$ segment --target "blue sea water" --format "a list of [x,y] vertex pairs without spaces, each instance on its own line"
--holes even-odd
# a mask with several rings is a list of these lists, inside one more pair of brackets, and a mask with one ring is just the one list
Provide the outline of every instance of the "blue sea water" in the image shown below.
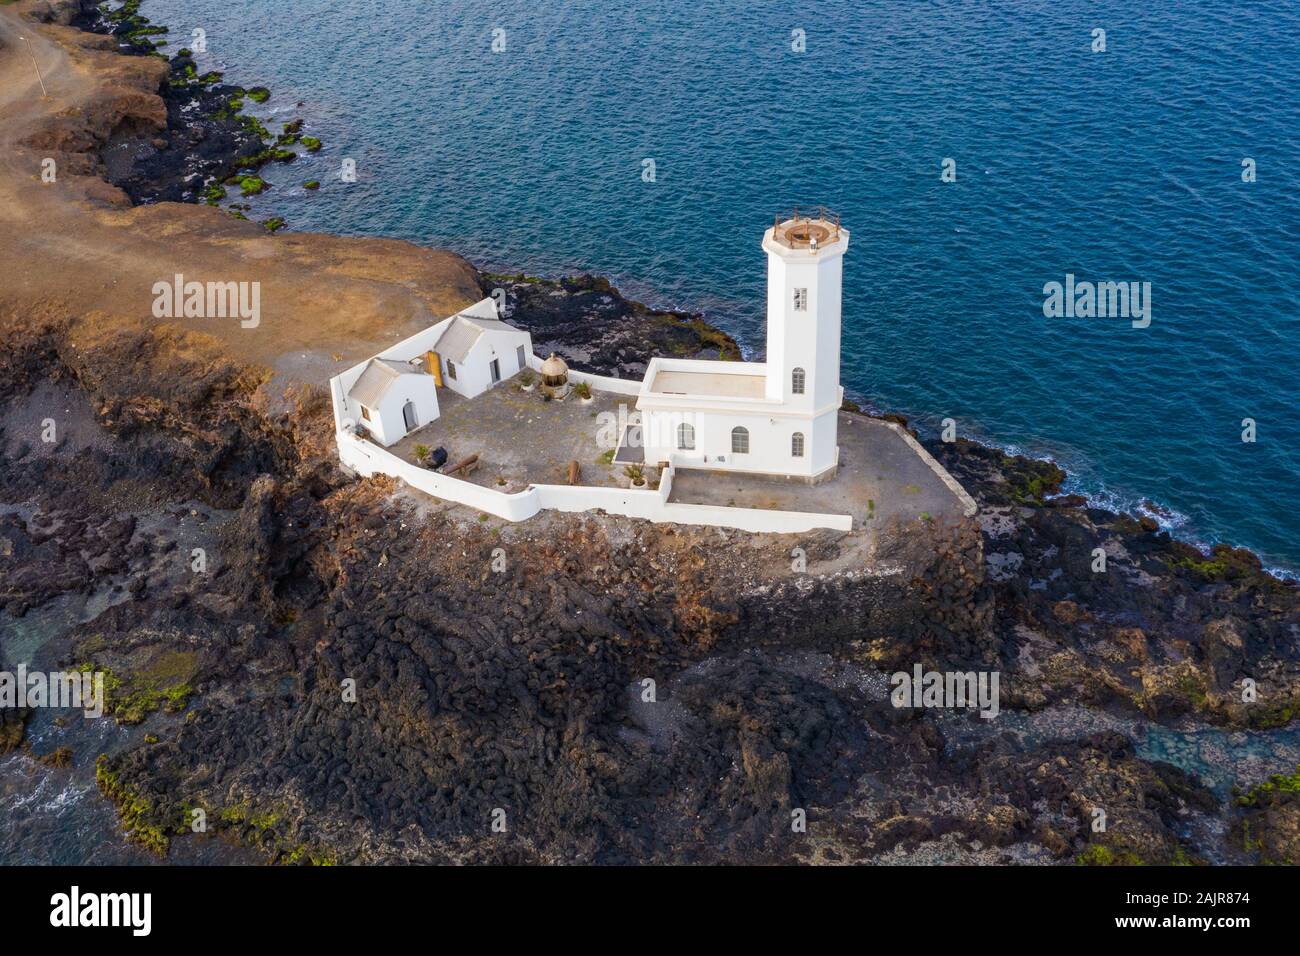
[[[173,50],[198,26],[207,36],[201,68],[226,68],[228,81],[272,87],[265,113],[278,120],[301,116],[326,145],[319,154],[266,174],[276,189],[256,200],[256,218],[283,215],[292,228],[402,237],[455,249],[480,265],[549,274],[588,271],[609,275],[627,293],[661,305],[703,310],[756,356],[763,346],[764,261],[758,240],[778,209],[821,202],[838,211],[853,237],[844,270],[844,386],[852,394],[930,425],[952,416],[963,434],[1057,460],[1073,474],[1072,487],[1123,508],[1149,498],[1172,510],[1180,534],[1254,547],[1270,565],[1300,569],[1297,354],[1300,350],[1300,6],[1292,2],[950,2],[667,0],[450,0],[290,0],[146,0],[143,13],[171,28]],[[1124,319],[1044,318],[1043,285],[1066,277],[1151,283],[1152,325],[1136,330]],[[356,160],[358,183],[340,182],[342,159]],[[1256,161],[1258,181],[1242,182],[1242,159]],[[943,159],[956,160],[956,182],[940,181]],[[1245,418],[1257,422],[1257,442],[1241,441]],[[1106,30],[1106,52],[1092,52],[1094,28]],[[792,50],[793,30],[805,31],[806,52]],[[643,160],[654,159],[655,182],[643,182]],[[505,51],[491,51],[496,28],[504,31]],[[317,195],[299,186],[312,177],[325,184]]]

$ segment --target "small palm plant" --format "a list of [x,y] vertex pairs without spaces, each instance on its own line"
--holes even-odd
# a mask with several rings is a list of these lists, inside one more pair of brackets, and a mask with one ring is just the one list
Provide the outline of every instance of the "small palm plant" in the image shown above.
[[578,382],[573,387],[573,391],[580,399],[587,400],[592,397],[592,392],[589,383],[585,382]]
[[432,450],[429,446],[422,444],[416,444],[413,448],[413,452],[416,462],[422,465],[426,465]]
[[634,487],[640,487],[645,485],[645,478],[642,466],[635,464],[630,464],[624,467],[624,474],[630,481]]

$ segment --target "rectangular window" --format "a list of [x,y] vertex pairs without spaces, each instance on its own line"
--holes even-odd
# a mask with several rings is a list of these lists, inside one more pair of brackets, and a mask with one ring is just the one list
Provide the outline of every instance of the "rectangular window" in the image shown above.
[[361,412],[361,416],[364,420],[368,421],[372,420],[370,414],[367,408],[363,406],[360,407]]
[[800,312],[807,311],[807,288],[794,288],[794,310]]
[[448,379],[454,380],[457,378],[455,364],[449,360],[446,363]]
[[524,346],[521,345],[517,347],[517,361],[519,370],[523,370],[526,366],[526,355]]
[[490,365],[490,376],[493,383],[500,381],[500,370],[499,359],[493,359]]

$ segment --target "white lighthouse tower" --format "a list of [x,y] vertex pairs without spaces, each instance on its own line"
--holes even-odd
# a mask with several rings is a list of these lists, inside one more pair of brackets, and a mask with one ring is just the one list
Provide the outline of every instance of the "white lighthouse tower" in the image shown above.
[[843,401],[840,374],[842,260],[849,243],[849,232],[840,226],[838,217],[821,210],[809,215],[796,211],[786,219],[779,216],[762,240],[768,263],[766,397],[792,412],[811,418],[808,454],[811,474],[815,478],[833,470],[837,462],[837,414]]
[[833,477],[838,464],[837,423],[843,394],[839,383],[842,261],[850,237],[836,216],[821,211],[777,216],[762,240],[768,264],[767,351],[765,363],[718,361],[656,357],[650,363],[638,394],[637,409],[642,414],[633,439],[622,441],[615,462],[670,462],[674,467],[750,473],[812,481]]

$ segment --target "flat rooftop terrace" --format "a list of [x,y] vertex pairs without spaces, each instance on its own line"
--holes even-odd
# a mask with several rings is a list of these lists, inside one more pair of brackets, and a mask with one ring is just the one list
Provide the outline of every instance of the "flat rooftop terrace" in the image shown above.
[[650,392],[657,394],[671,394],[750,399],[761,399],[765,396],[766,376],[759,374],[739,374],[705,371],[661,370],[656,375],[650,386]]

